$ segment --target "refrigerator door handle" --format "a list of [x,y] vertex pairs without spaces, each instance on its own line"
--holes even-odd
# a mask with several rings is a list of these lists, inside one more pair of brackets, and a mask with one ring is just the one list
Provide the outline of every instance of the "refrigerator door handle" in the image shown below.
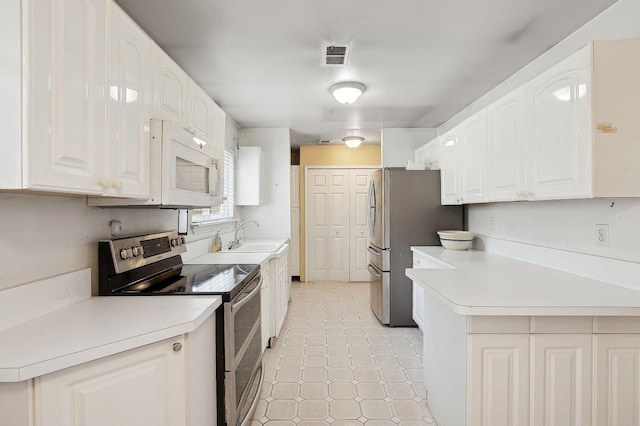
[[368,194],[369,216],[369,230],[370,238],[374,238],[375,234],[376,210],[376,203],[375,184],[372,179],[370,182]]
[[370,246],[369,245],[368,249],[367,249],[369,253],[375,256],[379,257],[381,256],[381,252],[374,249]]
[[369,264],[367,268],[370,273],[375,276],[379,278],[381,278],[383,277],[382,274],[378,273],[374,267],[370,264]]

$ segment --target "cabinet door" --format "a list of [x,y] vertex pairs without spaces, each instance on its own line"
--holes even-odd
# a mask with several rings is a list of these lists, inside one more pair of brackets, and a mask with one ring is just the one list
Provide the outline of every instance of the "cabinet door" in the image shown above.
[[585,48],[533,79],[527,84],[528,98],[530,105],[530,127],[528,134],[531,139],[529,143],[532,162],[530,189],[533,198],[541,199],[592,197],[592,167],[591,160],[592,150],[590,86],[591,50]]
[[29,188],[50,191],[90,194],[101,194],[103,190],[101,178],[104,169],[105,105],[105,0],[80,0],[48,1],[28,0],[25,7],[27,19],[23,34],[27,48],[27,112],[26,153],[27,161],[23,185]]
[[463,203],[475,203],[487,201],[486,145],[486,109],[483,109],[466,120],[459,126],[461,157],[461,165],[460,169],[461,179],[462,197]]
[[640,426],[640,335],[622,334],[597,334],[595,338],[595,367],[596,375],[594,379],[595,425],[621,426],[626,425]]
[[440,154],[441,156],[441,205],[456,205],[462,203],[460,191],[460,176],[459,169],[460,165],[459,144],[459,140],[456,134],[449,133],[444,136],[442,141]]
[[276,294],[275,298],[276,302],[275,312],[276,311],[275,324],[276,338],[279,334],[285,319],[288,307],[289,293],[289,286],[290,278],[287,261],[288,259],[288,249],[279,256],[276,262],[277,266],[276,285]]
[[413,282],[412,291],[412,318],[416,323],[421,331],[423,330],[424,324],[424,290],[420,284]]
[[271,272],[271,259],[261,264],[262,285],[261,288],[261,325],[263,344],[264,348],[268,347],[269,341],[270,338],[275,337],[274,320],[275,315],[274,312],[275,303],[272,294],[272,287],[275,285],[272,283]]
[[439,137],[434,140],[430,141],[425,147],[425,155],[426,167],[430,170],[440,170],[440,154],[442,138]]
[[58,426],[62,425],[85,426],[137,426],[142,425],[177,426],[186,424],[186,392],[184,350],[175,351],[172,346],[176,343],[183,344],[183,337],[177,337],[42,376],[35,381],[36,426]]
[[211,122],[212,128],[211,132],[212,138],[212,149],[211,153],[215,158],[220,159],[224,158],[224,152],[228,135],[230,136],[231,142],[227,145],[232,146],[237,146],[238,142],[238,130],[237,126],[217,104],[212,101],[212,117]]
[[212,133],[213,129],[213,101],[196,83],[189,79],[188,88],[188,128],[193,134],[204,142],[201,148],[216,158],[217,153],[216,148],[213,142],[213,137]]
[[414,151],[414,161],[417,163],[422,163],[426,165],[427,159],[427,155],[426,150],[427,152],[426,144],[421,146]]
[[511,201],[524,198],[528,161],[526,150],[524,125],[525,121],[525,99],[526,89],[524,85],[487,107],[487,129],[488,201]]
[[518,425],[529,425],[529,334],[471,334],[468,338],[468,381],[467,426]]
[[291,208],[291,226],[290,253],[289,262],[290,274],[293,276],[300,276],[300,208]]
[[188,127],[187,110],[188,84],[189,78],[185,72],[163,51],[157,47],[155,58],[154,100],[153,111],[154,118],[169,120],[178,123],[184,127]]
[[236,178],[236,205],[259,205],[263,203],[262,174],[262,149],[257,146],[239,146],[238,151]]
[[300,166],[290,166],[290,191],[291,191],[290,195],[291,201],[291,208],[300,207],[299,198],[300,186],[299,184]]
[[533,334],[531,340],[531,369],[532,375],[531,394],[531,426],[563,425],[572,426],[591,425],[592,391],[592,334]]
[[109,33],[107,55],[108,90],[109,96],[107,102],[107,139],[108,143],[106,155],[109,164],[106,179],[110,184],[108,194],[120,197],[148,198],[150,194],[150,129],[149,122],[151,115],[151,73],[150,62],[152,42],[142,30],[114,3],[109,3]]

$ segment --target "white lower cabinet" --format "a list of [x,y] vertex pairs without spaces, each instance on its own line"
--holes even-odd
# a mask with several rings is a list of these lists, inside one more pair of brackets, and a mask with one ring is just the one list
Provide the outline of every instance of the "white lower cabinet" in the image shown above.
[[421,331],[424,327],[424,290],[420,284],[414,282],[412,285],[412,318],[416,323]]
[[595,354],[594,401],[595,408],[593,425],[601,425],[616,426],[631,425],[636,426],[640,425],[640,334],[600,334],[595,337]]
[[467,426],[527,425],[529,408],[529,336],[525,334],[504,335],[500,334],[469,334],[467,352],[468,362],[467,383]]
[[590,425],[592,421],[591,411],[592,389],[592,342],[593,338],[591,334],[531,334],[531,426],[563,425],[572,426]]
[[193,332],[157,342],[64,369],[21,382],[0,383],[0,426],[138,426],[143,425],[166,426],[190,426],[215,425],[217,421],[216,398],[216,376],[215,315],[211,315]]
[[640,426],[640,317],[576,317],[472,316],[458,315],[425,292],[424,302],[423,355],[424,382],[427,393],[427,404],[439,426],[494,426],[499,425],[522,426]]
[[282,328],[287,311],[290,295],[291,277],[289,273],[288,262],[288,253],[289,249],[287,244],[285,249],[281,251],[280,255],[276,260],[276,269],[275,314],[275,329],[276,337],[278,337]]
[[154,425],[177,426],[186,424],[185,363],[184,337],[177,337],[49,374],[35,379],[34,387],[35,395],[34,401],[36,426],[58,426],[63,425],[86,426],[136,426],[145,424]]
[[261,293],[261,321],[262,343],[262,349],[269,347],[269,339],[275,335],[272,331],[271,323],[273,323],[272,316],[271,289],[271,261],[267,260],[260,265],[262,278]]
[[262,329],[263,349],[269,346],[269,339],[278,337],[282,328],[287,311],[291,292],[291,278],[288,265],[289,251],[289,245],[285,244],[274,256],[265,261],[261,265],[261,270],[263,281],[261,293],[262,325]]

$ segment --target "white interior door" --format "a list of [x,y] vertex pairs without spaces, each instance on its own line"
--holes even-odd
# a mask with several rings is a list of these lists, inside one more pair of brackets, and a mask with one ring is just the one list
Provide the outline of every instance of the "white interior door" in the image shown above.
[[373,173],[375,169],[350,169],[350,240],[349,273],[350,281],[370,281],[371,276],[367,269],[368,263],[368,254],[367,250],[369,241],[368,220],[367,216],[369,211],[368,198],[369,185],[371,181]]
[[349,281],[349,239],[350,235],[349,214],[350,174],[348,169],[310,169],[307,173],[307,242],[307,281]]

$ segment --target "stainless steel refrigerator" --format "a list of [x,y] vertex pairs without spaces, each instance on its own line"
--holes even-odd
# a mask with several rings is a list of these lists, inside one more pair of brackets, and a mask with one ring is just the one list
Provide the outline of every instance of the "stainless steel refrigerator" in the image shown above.
[[442,206],[440,194],[440,172],[428,170],[406,170],[402,168],[384,168],[375,172],[370,185],[368,197],[369,209],[368,219],[370,236],[368,269],[372,276],[370,290],[372,310],[382,324],[393,326],[415,326],[412,316],[412,282],[405,275],[405,268],[412,268],[412,257],[411,246],[426,245],[441,245],[436,231],[448,229],[463,229],[463,206]]

